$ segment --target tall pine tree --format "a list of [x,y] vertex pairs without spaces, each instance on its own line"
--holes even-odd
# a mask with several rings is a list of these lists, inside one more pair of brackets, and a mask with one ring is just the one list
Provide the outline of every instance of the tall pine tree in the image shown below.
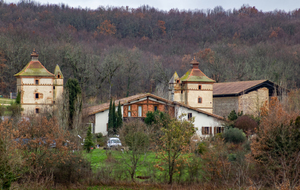
[[121,106],[119,101],[117,113],[117,119],[116,117],[117,122],[116,120],[117,125],[117,127],[116,125],[117,130],[122,127],[123,119],[122,120]]
[[110,136],[113,131],[114,121],[113,123],[114,119],[114,116],[113,111],[114,113],[112,103],[112,98],[110,101],[109,112],[108,127],[108,136]]
[[113,118],[112,116],[113,122],[113,133],[116,134],[117,119],[116,118],[117,113],[116,112],[115,103],[113,100],[112,110]]

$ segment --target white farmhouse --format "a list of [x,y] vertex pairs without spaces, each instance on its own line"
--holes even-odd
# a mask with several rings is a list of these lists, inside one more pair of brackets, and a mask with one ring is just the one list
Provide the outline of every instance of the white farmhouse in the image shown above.
[[[189,106],[178,102],[168,100],[149,93],[144,94],[140,94],[120,99],[115,101],[115,105],[121,104],[122,115],[125,122],[131,119],[139,119],[144,120],[144,119],[149,111],[155,111],[157,110],[169,113],[172,116],[178,118],[183,114],[186,115],[182,118],[187,120],[193,117],[195,118],[194,126],[197,128],[197,134],[201,137],[205,137],[219,133],[223,131],[222,123],[224,120],[224,118],[214,114],[195,108]],[[109,110],[109,103],[105,103],[103,104],[91,107],[85,109],[84,112],[89,118],[89,122],[93,123],[93,133],[102,133],[103,135],[107,135],[107,129]]]

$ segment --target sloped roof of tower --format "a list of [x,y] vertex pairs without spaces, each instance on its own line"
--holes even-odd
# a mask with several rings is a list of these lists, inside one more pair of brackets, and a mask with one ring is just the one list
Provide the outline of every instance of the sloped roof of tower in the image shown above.
[[63,75],[60,69],[59,65],[56,65],[54,72],[55,77],[56,76],[59,74],[61,79],[63,79]]
[[31,59],[32,58],[30,62],[18,73],[14,75],[15,77],[24,76],[37,76],[50,77],[54,77],[54,74],[53,74],[46,69],[41,63],[38,59],[38,55],[34,49],[31,55]]
[[199,68],[199,62],[194,58],[191,62],[192,66],[193,64],[192,68],[187,71],[180,79],[181,81],[196,82],[209,82],[213,83],[216,82],[212,79],[206,76]]
[[170,83],[174,83],[177,81],[175,80],[179,78],[179,77],[176,71],[175,72],[172,77],[169,81],[169,85]]

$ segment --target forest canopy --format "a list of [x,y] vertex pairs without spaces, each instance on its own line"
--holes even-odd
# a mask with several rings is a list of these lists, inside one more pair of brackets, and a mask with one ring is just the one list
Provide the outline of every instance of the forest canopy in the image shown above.
[[231,81],[267,79],[288,88],[300,88],[300,67],[299,63],[300,55],[300,8],[290,12],[278,11],[262,12],[251,6],[243,6],[239,9],[225,11],[222,7],[216,7],[211,10],[197,10],[181,11],[174,9],[167,11],[162,11],[146,5],[133,10],[126,7],[100,7],[95,10],[72,8],[65,4],[53,5],[42,5],[33,1],[21,1],[16,4],[0,1],[0,94],[7,94],[16,91],[16,80],[13,76],[29,62],[31,50],[35,48],[39,54],[39,60],[50,72],[54,71],[55,65],[59,64],[66,80],[71,77],[77,79],[83,91],[85,100],[95,97],[101,102],[107,101],[109,96],[117,98],[144,92],[148,92],[166,94],[168,81],[176,70],[181,77],[190,67],[189,63],[194,55],[200,63],[200,68],[204,73],[218,82]]

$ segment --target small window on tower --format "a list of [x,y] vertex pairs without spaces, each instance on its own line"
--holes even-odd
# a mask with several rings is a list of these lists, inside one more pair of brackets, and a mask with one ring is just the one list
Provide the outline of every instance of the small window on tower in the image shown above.
[[202,98],[200,97],[198,97],[198,103],[202,103]]
[[58,73],[57,78],[61,78],[61,77]]
[[39,80],[35,80],[35,84],[38,85],[39,84]]
[[40,98],[39,97],[39,93],[36,93],[35,96],[36,99]]
[[201,90],[202,88],[201,84],[200,86],[199,84],[198,89]]
[[181,94],[183,94],[183,90],[181,90]]
[[177,83],[179,83],[179,80],[177,80]]
[[40,111],[39,108],[36,108],[35,111],[37,115]]
[[53,86],[53,89],[55,89],[55,86]]

